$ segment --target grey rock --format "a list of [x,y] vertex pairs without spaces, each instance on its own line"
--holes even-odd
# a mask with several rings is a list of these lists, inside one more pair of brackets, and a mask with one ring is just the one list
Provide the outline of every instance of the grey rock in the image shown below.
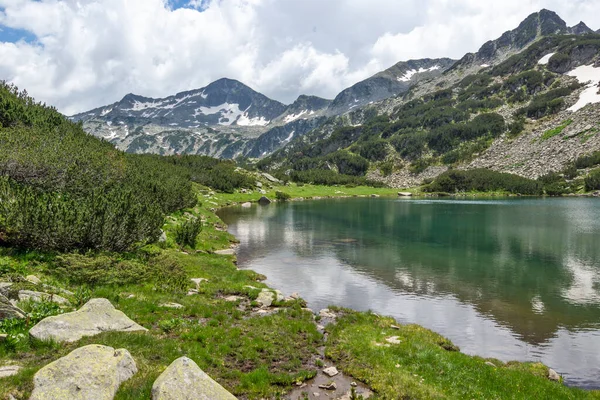
[[271,175],[267,173],[262,173],[262,176],[268,180],[269,181],[274,183],[278,183],[281,181]]
[[398,192],[398,196],[401,197],[411,197],[412,195],[412,193],[410,192]]
[[235,249],[233,249],[229,248],[231,249],[226,249],[218,250],[214,251],[214,254],[221,255],[234,255],[236,254]]
[[392,337],[388,337],[384,340],[387,340],[385,341],[391,344],[400,344],[401,342],[400,338],[397,336],[390,336]]
[[256,300],[257,302],[261,304],[262,307],[270,307],[275,299],[275,294],[269,291],[261,291],[258,296]]
[[163,243],[167,241],[167,237],[166,233],[162,230],[161,229],[161,233],[158,240],[159,243]]
[[549,368],[548,371],[548,379],[551,379],[549,380],[560,382],[561,378],[561,377],[556,371],[551,368]]
[[8,337],[8,334],[6,334],[2,333],[1,335],[0,333],[0,343],[6,341]]
[[258,201],[259,204],[262,205],[267,205],[271,203],[271,200],[266,197],[267,196],[262,196]]
[[26,316],[25,312],[21,310],[17,307],[12,304],[9,299],[4,296],[5,295],[0,294],[0,321],[4,319],[13,318],[25,318]]
[[[191,280],[195,285],[197,290],[198,289],[199,289],[201,284],[204,282],[208,282],[208,279],[204,278],[191,278]],[[197,294],[197,291],[196,292]]]
[[327,384],[323,384],[318,386],[320,389],[329,390],[335,390],[337,389],[337,385],[335,382],[331,382]]
[[121,383],[132,377],[138,371],[135,362],[127,350],[93,344],[76,349],[67,355],[45,366],[34,375],[34,388],[30,400],[66,399],[73,400],[109,400],[113,399]]
[[319,311],[319,316],[322,318],[336,319],[336,314],[332,312],[328,309],[323,309]]
[[37,285],[41,284],[41,280],[36,276],[34,275],[29,275],[25,277],[25,280],[29,282]]
[[19,301],[28,301],[39,302],[46,301],[53,302],[60,305],[67,305],[71,303],[68,300],[58,295],[41,292],[26,290],[20,290],[18,293],[18,297]]
[[251,208],[252,204],[253,203],[247,202],[244,203],[243,204],[242,202],[241,207],[246,208]]
[[335,366],[333,366],[323,369],[323,373],[328,376],[331,377],[332,377],[338,374],[339,372]]
[[4,378],[12,376],[17,375],[22,368],[22,367],[14,365],[9,365],[11,366],[4,366],[0,367],[0,378]]
[[184,306],[178,303],[170,302],[166,303],[165,303],[158,305],[161,307],[167,308],[180,309],[184,308]]
[[181,357],[171,363],[167,369],[157,378],[152,387],[152,400],[235,400],[236,398],[199,368],[197,364],[189,358],[185,357]]
[[257,180],[256,185],[258,188],[262,188],[263,186],[264,185],[260,182],[258,181]]
[[90,300],[77,311],[60,315],[48,317],[36,324],[30,331],[30,335],[36,339],[45,340],[53,340],[59,342],[74,342],[86,336],[94,336],[103,332],[110,331],[130,332],[141,331],[147,331],[147,329],[139,325],[130,319],[122,312],[115,309],[108,299],[98,298]]

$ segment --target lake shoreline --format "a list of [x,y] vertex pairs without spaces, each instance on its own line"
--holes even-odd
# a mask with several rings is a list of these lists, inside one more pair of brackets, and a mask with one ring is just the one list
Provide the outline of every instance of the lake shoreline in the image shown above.
[[[384,197],[389,199],[390,198],[395,197],[394,194],[387,193],[380,195],[377,193],[377,189],[371,189],[372,194],[347,195],[340,193],[336,195],[328,194],[324,196],[311,196],[304,198],[296,198],[292,197],[291,201],[298,201],[319,200],[332,199],[355,198]],[[477,193],[475,194],[462,194],[451,197],[458,200],[466,198],[476,200],[479,199],[515,199],[522,196],[509,196],[505,194],[496,194],[498,193],[488,194]],[[218,209],[220,211],[228,207],[234,207],[248,201],[256,203],[257,199],[252,200],[246,196],[243,200],[238,202],[234,201],[230,201]],[[419,195],[413,191],[413,195],[409,197],[399,197],[399,199],[429,199],[434,196],[424,194]],[[562,196],[564,197],[579,198],[585,196]],[[580,386],[571,384],[570,387],[582,387]],[[536,197],[544,198],[549,196],[534,196]],[[281,187],[280,190],[285,190],[285,187]],[[344,304],[340,304],[340,306],[344,306]],[[535,197],[533,196],[526,196],[529,197]],[[585,388],[588,386],[582,386]]]

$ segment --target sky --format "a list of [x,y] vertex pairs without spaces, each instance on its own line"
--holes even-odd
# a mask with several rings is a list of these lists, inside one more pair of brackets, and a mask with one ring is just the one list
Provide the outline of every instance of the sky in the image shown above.
[[600,29],[600,0],[513,0],[493,1],[469,0],[0,0],[0,78],[16,84],[38,100],[54,106],[68,115],[119,101],[128,92],[150,97],[164,97],[182,91],[200,88],[221,77],[237,79],[263,94],[287,104],[303,94],[332,98],[343,89],[401,61],[420,58],[461,57],[466,53],[476,51],[485,41],[497,38],[504,32],[514,28],[531,13],[546,8],[555,11],[571,26],[582,20],[594,30]]

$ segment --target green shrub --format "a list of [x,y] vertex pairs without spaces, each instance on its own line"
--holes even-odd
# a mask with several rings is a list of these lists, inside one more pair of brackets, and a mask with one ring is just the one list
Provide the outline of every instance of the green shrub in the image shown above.
[[476,169],[467,171],[457,170],[450,170],[440,175],[429,185],[424,190],[428,192],[446,192],[451,193],[456,192],[479,191],[483,192],[496,191],[505,191],[517,194],[534,195],[538,195],[542,194],[542,184],[536,181],[511,174],[505,173],[501,173],[485,169]]
[[291,200],[291,195],[287,193],[279,191],[276,191],[275,195],[276,199],[276,200],[284,202],[289,200],[290,198]]
[[175,227],[175,242],[181,246],[188,246],[191,248],[195,248],[197,240],[197,237],[202,230],[202,219],[195,217],[187,219],[180,224]]
[[600,151],[597,151],[592,153],[588,155],[581,156],[577,158],[574,164],[575,164],[576,168],[580,169],[589,168],[598,165],[600,165]]
[[15,87],[1,83],[0,88],[0,196],[3,200],[0,205],[0,240],[12,246],[34,249],[67,251],[78,248],[99,250],[120,251],[133,249],[137,244],[156,240],[165,214],[195,204],[196,198],[185,170],[164,162],[161,157],[130,155],[118,151],[109,143],[85,133],[80,124],[73,123],[54,109],[37,103],[24,92],[19,92]]
[[585,190],[588,191],[600,190],[600,170],[593,170],[584,180],[585,186]]
[[577,177],[578,175],[578,170],[575,164],[576,163],[568,163],[562,171],[563,174],[566,179],[573,179]]

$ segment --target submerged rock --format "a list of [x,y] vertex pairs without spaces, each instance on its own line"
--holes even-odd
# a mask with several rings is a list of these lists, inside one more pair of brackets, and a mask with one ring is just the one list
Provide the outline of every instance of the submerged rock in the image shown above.
[[167,369],[157,378],[152,387],[152,400],[183,400],[187,399],[204,400],[235,400],[236,398],[199,368],[197,364],[189,358],[185,357],[181,357],[171,363]]
[[64,399],[75,400],[109,400],[113,399],[121,383],[132,377],[138,371],[135,362],[128,351],[124,349],[119,349],[95,344],[78,348],[67,355],[45,366],[34,375],[34,388],[30,400]]
[[108,299],[98,298],[89,301],[77,311],[60,315],[48,317],[41,321],[30,330],[30,335],[36,339],[45,340],[54,340],[58,342],[74,342],[85,336],[94,336],[103,332],[110,331],[132,332],[137,331],[147,331],[147,329],[139,325],[129,318],[122,312],[114,308]]

